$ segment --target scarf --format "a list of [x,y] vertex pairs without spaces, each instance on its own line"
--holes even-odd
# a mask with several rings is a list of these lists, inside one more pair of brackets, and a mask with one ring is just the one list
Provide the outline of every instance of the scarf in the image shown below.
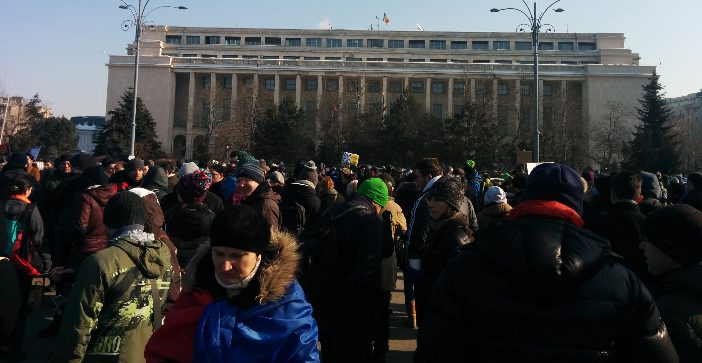
[[513,208],[508,217],[511,219],[517,219],[528,216],[535,216],[550,217],[560,219],[580,227],[584,227],[584,222],[580,215],[574,210],[564,204],[555,201],[537,200],[526,200]]

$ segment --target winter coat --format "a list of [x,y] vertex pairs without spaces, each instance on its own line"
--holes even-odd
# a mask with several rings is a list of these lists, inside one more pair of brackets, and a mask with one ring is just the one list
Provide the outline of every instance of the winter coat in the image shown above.
[[319,198],[321,203],[319,213],[320,215],[324,213],[328,209],[341,204],[345,202],[345,198],[334,189],[324,189],[319,194]]
[[[407,223],[401,208],[392,198],[387,202],[385,207],[381,210],[380,214],[383,215],[386,211],[390,213],[391,217],[391,237],[393,241],[399,236],[403,239],[407,229]],[[393,247],[393,251],[391,256],[381,260],[381,290],[386,291],[394,291],[396,287],[397,277],[397,257]]]
[[274,231],[271,240],[271,252],[263,254],[261,264],[252,281],[241,293],[230,300],[226,298],[225,291],[215,280],[209,244],[201,246],[191,264],[184,281],[184,290],[173,308],[166,316],[164,325],[156,331],[147,344],[145,354],[147,362],[266,362],[319,362],[317,347],[317,325],[311,314],[312,310],[295,278],[299,258],[296,240],[290,234]]
[[476,212],[475,211],[474,205],[468,197],[464,197],[461,203],[460,207],[460,211],[465,217],[469,228],[473,231],[478,231],[479,225]]
[[[479,231],[474,242],[466,246],[461,254],[451,261],[435,286],[427,316],[420,327],[415,362],[677,362],[677,356],[652,297],[644,285],[610,253],[608,241],[574,224],[578,217],[573,210],[553,201],[548,208],[553,215],[527,215],[515,220],[508,220],[499,227]],[[517,218],[524,207],[534,208],[525,202],[513,209],[511,218]]]
[[479,207],[482,200],[482,194],[483,192],[482,187],[483,179],[481,175],[476,171],[471,175],[466,175],[467,182],[466,195],[471,201],[475,205]]
[[10,198],[9,191],[10,184],[18,175],[25,175],[32,176],[33,190],[29,197],[32,202],[40,206],[43,203],[40,183],[31,175],[27,171],[23,169],[12,169],[6,170],[4,167],[3,170],[0,174],[0,199],[4,200]]
[[[54,362],[144,362],[144,347],[153,331],[154,308],[160,309],[165,300],[171,277],[170,255],[167,247],[162,243],[154,239],[154,235],[140,231],[143,226],[131,226],[134,230],[126,229],[110,241],[111,247],[90,256],[84,262],[69,295],[55,351],[50,359]],[[155,282],[158,289],[160,303],[155,305],[152,296],[152,287]]]
[[22,301],[15,265],[6,257],[0,255],[0,296],[3,296],[0,300],[0,341],[5,342],[9,341],[16,324]]
[[297,202],[305,208],[305,221],[306,225],[312,225],[319,216],[321,207],[321,202],[320,198],[317,194],[314,186],[311,182],[304,180],[299,180],[285,185],[282,196],[282,202],[287,203],[292,203]]
[[274,230],[278,229],[281,223],[281,216],[278,204],[280,203],[280,196],[274,193],[267,183],[261,183],[251,195],[242,201],[242,204],[246,205],[261,213],[264,218],[271,226]]
[[477,218],[477,223],[480,228],[488,228],[493,227],[498,224],[504,221],[509,214],[512,208],[509,204],[505,203],[499,203],[486,206],[478,213]]
[[425,247],[428,230],[429,212],[427,204],[427,191],[421,193],[410,211],[410,216],[408,224],[407,239],[407,249],[408,259],[415,259],[420,257]]
[[[219,213],[224,208],[222,200],[216,195],[208,191],[206,192],[203,204],[215,214]],[[164,214],[169,210],[182,203],[178,199],[177,191],[167,194],[160,202],[161,207]]]
[[702,189],[699,189],[695,190],[691,190],[682,198],[680,202],[683,203],[688,204],[694,207],[699,210],[702,210]]
[[644,225],[646,217],[640,212],[639,206],[633,202],[623,202],[612,204],[608,209],[607,213],[593,220],[587,227],[601,236],[609,240],[612,252],[624,257],[622,264],[631,270],[641,279],[646,282],[651,277],[647,270],[647,265],[643,250],[639,247],[645,238],[644,231]]
[[143,188],[147,189],[155,193],[160,202],[168,193],[169,182],[167,174],[163,168],[156,166],[152,166],[143,178]]
[[[0,255],[10,258],[10,253],[15,241],[9,241],[6,224],[8,220],[18,220],[27,207],[29,200],[23,197],[13,195],[10,199],[0,202],[0,206],[4,212],[2,217],[0,217]],[[39,209],[35,207],[29,217],[28,226],[23,227],[30,233],[31,242],[32,240],[36,250],[40,252],[44,237],[44,230],[43,221]]]
[[82,193],[76,196],[73,203],[71,212],[71,231],[66,240],[67,242],[68,254],[66,267],[77,269],[84,258],[92,254],[107,248],[107,230],[103,223],[103,213],[105,205],[110,198],[117,194],[116,187],[112,184],[91,187]]
[[702,284],[702,264],[698,263],[654,278],[651,290],[678,354],[682,363],[702,362]]
[[204,204],[194,203],[190,203],[174,207],[165,213],[166,225],[166,231],[170,239],[176,245],[179,266],[186,267],[195,254],[199,246],[209,241],[209,233],[210,225],[215,215]]

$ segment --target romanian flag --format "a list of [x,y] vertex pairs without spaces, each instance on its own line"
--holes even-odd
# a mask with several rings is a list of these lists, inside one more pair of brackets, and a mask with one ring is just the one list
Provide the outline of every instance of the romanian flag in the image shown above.
[[390,21],[390,20],[388,16],[387,17],[386,13],[384,13],[383,20],[383,21],[385,24],[386,26]]

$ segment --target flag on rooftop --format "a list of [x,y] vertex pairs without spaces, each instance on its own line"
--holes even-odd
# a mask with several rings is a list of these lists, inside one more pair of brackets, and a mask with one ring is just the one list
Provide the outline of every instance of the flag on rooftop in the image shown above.
[[385,22],[386,27],[387,25],[390,21],[389,17],[385,14],[387,13],[384,13],[383,20],[384,24]]

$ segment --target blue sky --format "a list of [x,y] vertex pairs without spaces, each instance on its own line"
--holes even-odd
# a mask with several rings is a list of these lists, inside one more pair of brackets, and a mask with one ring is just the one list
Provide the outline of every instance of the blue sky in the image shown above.
[[[120,0],[1,0],[0,5],[0,94],[30,97],[36,92],[60,116],[104,114],[107,77],[108,54],[124,54],[127,43],[133,40],[134,32],[122,32],[119,25],[128,18],[128,12],[119,9]],[[150,8],[162,5],[185,5],[189,10],[160,9],[149,16],[154,23],[181,26],[292,28],[313,29],[330,22],[335,29],[366,29],[386,12],[390,19],[389,30],[415,30],[418,23],[430,31],[481,31],[510,32],[525,19],[518,12],[489,13],[491,7],[522,7],[521,0],[434,0],[430,1],[396,0],[373,1],[365,0],[342,1],[336,0],[264,0],[252,1],[230,0],[151,0]],[[553,24],[559,32],[618,32],[627,35],[626,46],[641,55],[640,65],[656,65],[668,96],[673,97],[699,91],[702,87],[702,44],[698,37],[702,2],[698,0],[562,0],[558,5],[567,12],[548,14],[544,21]],[[551,2],[541,1],[540,6]]]

